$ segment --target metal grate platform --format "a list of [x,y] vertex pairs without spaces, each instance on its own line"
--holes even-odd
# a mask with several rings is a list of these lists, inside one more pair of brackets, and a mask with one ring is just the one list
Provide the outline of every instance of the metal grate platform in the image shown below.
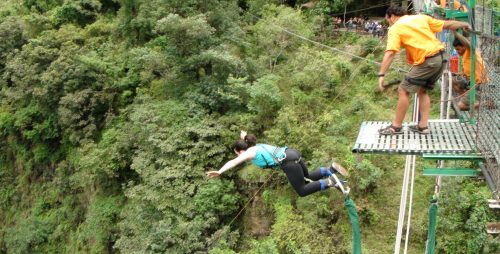
[[408,130],[407,126],[416,123],[403,123],[403,129],[404,133],[395,135],[379,135],[378,130],[391,124],[390,122],[380,122],[372,121],[362,122],[358,137],[352,151],[358,153],[379,153],[402,154],[444,153],[467,154],[477,152],[476,143],[476,126],[465,123],[461,123],[455,119],[453,120],[430,120],[428,125],[432,133],[426,135],[422,135]]

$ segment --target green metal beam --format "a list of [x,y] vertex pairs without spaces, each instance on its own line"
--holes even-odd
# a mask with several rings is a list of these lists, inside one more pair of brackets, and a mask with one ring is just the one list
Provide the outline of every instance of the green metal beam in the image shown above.
[[424,154],[422,155],[424,160],[457,160],[476,161],[484,161],[484,159],[481,154]]
[[479,174],[477,170],[468,168],[448,168],[444,169],[436,168],[424,168],[423,173],[424,176],[460,176],[473,177],[477,177]]
[[449,19],[456,19],[462,21],[468,21],[468,13],[455,10],[450,9],[446,9],[445,12],[445,17]]

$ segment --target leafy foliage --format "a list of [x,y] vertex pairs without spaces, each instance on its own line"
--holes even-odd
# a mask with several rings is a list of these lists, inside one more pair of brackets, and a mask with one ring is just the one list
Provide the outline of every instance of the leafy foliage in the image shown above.
[[492,236],[487,234],[484,229],[485,225],[485,221],[494,221],[495,219],[491,211],[487,206],[482,196],[486,190],[482,187],[477,186],[477,183],[471,182],[464,179],[450,179],[444,186],[448,191],[443,194],[442,200],[443,209],[438,226],[438,230],[443,232],[441,241],[438,241],[437,250],[448,250],[457,253],[494,253],[499,250],[499,245]]
[[364,159],[359,160],[352,155],[348,157],[349,164],[349,168],[355,169],[353,175],[354,180],[355,178],[356,186],[353,187],[361,191],[370,191],[377,187],[377,184],[383,175],[383,171],[372,163],[370,160]]
[[[375,247],[366,247],[368,252],[390,252],[390,235],[380,233],[390,226],[396,205],[387,196],[395,194],[398,180],[398,159],[376,156],[354,157],[349,150],[361,120],[389,118],[388,106],[395,103],[395,94],[373,95],[375,66],[315,47],[297,36],[316,40],[380,61],[380,43],[351,32],[332,37],[323,31],[329,21],[324,16],[356,4],[360,1],[319,1],[312,10],[291,9],[308,1],[148,0],[4,0],[0,5],[0,253],[322,253],[349,253],[351,233],[340,195],[332,190],[298,199],[282,173],[239,166],[218,179],[207,179],[204,172],[218,169],[234,155],[229,148],[242,128],[256,134],[260,142],[298,149],[311,170],[328,165],[333,157],[349,169],[353,197],[359,200],[360,216],[367,241],[376,242]],[[443,188],[453,190],[443,200],[445,217],[438,232],[446,232],[438,243],[439,251],[458,253],[497,253],[499,245],[483,232],[483,223],[495,218],[481,203],[488,194],[476,182],[462,181]],[[251,232],[259,215],[267,219],[260,236]],[[419,227],[413,249],[422,249],[425,228]],[[417,181],[419,196],[428,195],[429,181]],[[257,194],[265,201],[260,206],[253,203]],[[415,224],[424,225],[425,220],[417,216]]]
[[0,23],[0,74],[3,74],[3,69],[6,63],[8,56],[13,53],[16,49],[20,49],[21,47],[26,41],[25,35],[23,33],[23,25],[22,21],[17,19],[13,17],[9,17],[5,19]]
[[379,53],[381,52],[383,48],[380,45],[380,41],[376,39],[372,38],[370,38],[368,39],[363,41],[362,44],[362,49],[361,56],[365,56],[365,57],[369,54],[374,54]]
[[312,10],[313,13],[317,15],[330,15],[334,13],[339,13],[343,12],[346,7],[347,9],[347,5],[348,5],[354,1],[352,0],[319,0],[314,6]]
[[112,244],[116,241],[117,233],[116,223],[118,220],[118,215],[121,209],[121,205],[123,198],[122,196],[115,197],[96,198],[91,204],[91,207],[89,207],[86,220],[78,227],[77,231],[79,232],[77,242],[78,246],[76,248],[78,251],[95,253],[101,253],[106,252],[112,248]]
[[305,37],[310,37],[312,34],[312,29],[310,29],[302,16],[297,12],[282,6],[270,6],[263,10],[263,17],[257,21],[257,22],[250,30],[255,34],[253,41],[255,44],[254,53],[258,59],[262,67],[267,66],[272,72],[278,63],[286,58],[288,53],[291,52],[299,47],[300,43],[299,39],[280,29],[284,27],[293,32]]
[[[121,224],[122,231],[131,232],[123,235],[117,242],[117,247],[125,252],[142,250],[171,251],[178,253],[189,253],[204,248],[206,244],[203,239],[215,231],[218,223],[225,215],[232,214],[237,207],[238,199],[234,192],[234,184],[219,182],[212,182],[207,185],[201,180],[204,168],[222,161],[221,148],[212,141],[218,140],[218,126],[214,122],[189,119],[187,108],[182,106],[180,102],[169,101],[165,103],[152,104],[148,103],[135,108],[130,115],[131,122],[129,128],[134,131],[137,139],[137,149],[132,157],[131,169],[137,172],[140,182],[132,183],[126,192],[126,196],[131,200],[136,202],[142,208],[127,211]],[[129,245],[140,240],[147,236],[150,240],[138,245]],[[137,216],[151,218],[149,221],[136,221]],[[145,236],[140,233],[146,231]],[[132,228],[142,228],[137,230]]]

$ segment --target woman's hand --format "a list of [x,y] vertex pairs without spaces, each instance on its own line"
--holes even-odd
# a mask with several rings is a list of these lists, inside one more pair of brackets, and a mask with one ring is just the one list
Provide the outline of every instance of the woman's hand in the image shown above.
[[247,132],[243,130],[241,130],[240,135],[240,139],[243,140],[244,140],[247,134]]
[[214,178],[220,176],[220,173],[217,171],[208,171],[210,172],[206,172],[206,175],[210,178]]

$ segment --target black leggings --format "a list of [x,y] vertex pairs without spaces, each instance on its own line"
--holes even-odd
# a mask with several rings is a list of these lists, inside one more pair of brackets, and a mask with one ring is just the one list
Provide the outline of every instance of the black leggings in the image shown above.
[[[329,188],[324,180],[319,180],[326,177],[327,177],[328,173],[326,168],[321,168],[313,172],[309,173],[307,168],[301,156],[300,152],[294,149],[286,149],[286,159],[282,162],[281,167],[287,176],[288,180],[299,196],[303,197],[324,189]],[[309,179],[313,181],[313,182],[306,183],[304,177]]]

